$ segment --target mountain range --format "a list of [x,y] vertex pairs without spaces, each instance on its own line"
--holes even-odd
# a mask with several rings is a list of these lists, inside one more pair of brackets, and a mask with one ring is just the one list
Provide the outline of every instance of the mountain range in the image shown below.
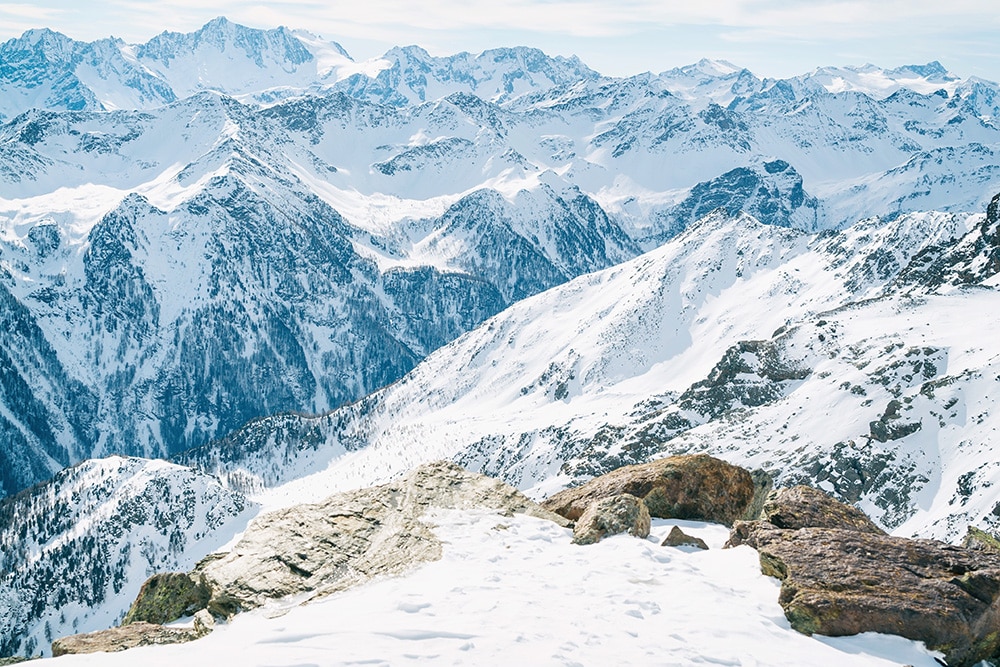
[[792,79],[767,79],[720,60],[625,78],[604,77],[579,61],[521,47],[438,58],[412,45],[357,63],[338,45],[301,31],[249,29],[218,18],[192,34],[165,33],[139,46],[112,39],[87,44],[41,29],[0,45],[0,394],[0,472],[5,619],[0,655],[44,652],[52,635],[99,628],[120,618],[145,576],[161,569],[184,569],[237,534],[256,513],[387,479],[429,460],[449,458],[541,496],[619,466],[674,453],[703,451],[768,473],[781,485],[807,481],[857,504],[888,530],[955,541],[970,523],[1000,529],[1000,508],[989,488],[1000,480],[988,446],[998,426],[992,405],[1000,375],[992,344],[1000,247],[996,193],[1000,191],[1000,88],[993,82],[955,77],[938,63],[897,68],[824,68]]

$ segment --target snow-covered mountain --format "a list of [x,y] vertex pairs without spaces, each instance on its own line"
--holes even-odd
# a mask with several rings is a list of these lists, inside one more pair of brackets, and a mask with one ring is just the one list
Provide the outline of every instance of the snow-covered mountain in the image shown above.
[[[394,49],[378,67],[348,65],[343,50],[283,29],[257,32],[219,19],[190,35],[164,34],[140,48],[104,43],[136,67],[174,91],[133,105],[148,110],[60,111],[57,99],[31,98],[51,109],[25,111],[0,127],[0,285],[16,327],[5,330],[6,379],[0,425],[10,444],[3,449],[3,487],[8,494],[86,457],[116,453],[163,457],[223,436],[249,419],[289,410],[324,412],[393,382],[429,353],[517,300],[655,248],[718,207],[774,225],[816,231],[877,213],[888,219],[914,209],[979,210],[1000,179],[995,155],[1000,132],[989,115],[996,87],[982,82],[957,83],[952,94],[922,94],[905,87],[884,98],[761,79],[727,64],[707,62],[657,76],[604,79],[577,62],[518,48],[437,59],[416,48]],[[4,45],[42,80],[61,66],[83,76],[81,52],[108,64],[95,49],[49,32],[35,32]],[[281,101],[263,107],[250,101],[262,91]],[[216,89],[158,105],[201,88]],[[208,68],[194,80],[194,61]]]
[[231,478],[231,483],[279,505],[318,488],[348,487],[391,476],[426,460],[447,457],[540,495],[620,466],[667,454],[702,451],[772,473],[779,483],[810,482],[855,502],[890,530],[955,540],[970,523],[997,529],[996,470],[989,445],[998,423],[989,398],[996,390],[998,356],[993,346],[1000,250],[997,245],[998,203],[986,215],[913,214],[891,221],[869,220],[841,232],[812,235],[761,224],[749,217],[712,214],[657,250],[605,271],[591,274],[517,304],[427,358],[403,380],[351,406],[318,418],[286,417],[254,423],[221,443],[185,453],[179,460]]
[[[3,291],[20,326],[5,331],[10,381],[1,422],[12,443],[2,451],[6,491],[13,492],[83,458],[115,453],[162,457],[225,435],[251,418],[286,410],[326,411],[397,380],[425,355],[520,298],[636,255],[638,247],[592,199],[566,183],[542,184],[506,198],[490,188],[440,200],[399,205],[434,217],[412,219],[391,227],[369,216],[352,225],[333,205],[355,214],[359,194],[319,179],[318,173],[337,174],[322,158],[325,141],[312,151],[306,137],[329,128],[344,135],[372,122],[390,125],[386,133],[408,132],[418,122],[431,129],[468,116],[450,103],[420,110],[415,118],[337,95],[262,111],[214,94],[202,93],[154,112],[99,114],[26,113],[4,128],[12,156],[5,186],[23,197],[4,201],[9,217],[3,231]],[[409,150],[427,179],[434,155]],[[307,111],[322,118],[312,127],[299,125]],[[393,168],[408,169],[398,155]],[[457,168],[444,161],[442,173]]]
[[527,92],[601,77],[575,58],[550,57],[539,50],[522,47],[489,50],[477,55],[466,53],[436,58],[417,46],[394,48],[379,58],[358,64],[340,45],[302,30],[249,28],[218,17],[193,33],[164,32],[139,45],[111,38],[85,44],[48,29],[34,30],[0,45],[0,61],[6,65],[0,73],[0,121],[31,109],[95,111],[152,109],[206,90],[266,103],[300,95],[344,91],[356,98],[401,107],[438,99],[456,92],[466,92],[491,101],[507,101]]
[[[365,486],[442,456],[505,479],[539,495],[627,463],[678,452],[707,451],[744,465],[768,470],[780,484],[807,481],[856,502],[893,532],[956,539],[969,523],[996,530],[996,467],[989,444],[998,426],[992,401],[1000,371],[995,347],[998,274],[998,199],[987,215],[915,214],[889,221],[870,219],[843,231],[812,234],[762,224],[747,215],[712,214],[650,253],[525,299],[432,354],[396,384],[320,418],[288,414],[259,420],[219,442],[181,454],[176,461],[220,476],[230,493],[249,496],[265,510],[320,499],[337,489]],[[91,615],[116,619],[131,602],[128,592],[94,599]],[[28,562],[11,567],[11,578],[47,580],[44,567]],[[25,497],[50,497],[56,480],[8,501],[3,507],[23,507]],[[43,634],[45,620],[57,635],[70,628],[39,612],[35,626]],[[11,552],[30,548],[25,535],[11,538]],[[115,550],[102,538],[94,548]],[[164,496],[162,512],[177,504]]]

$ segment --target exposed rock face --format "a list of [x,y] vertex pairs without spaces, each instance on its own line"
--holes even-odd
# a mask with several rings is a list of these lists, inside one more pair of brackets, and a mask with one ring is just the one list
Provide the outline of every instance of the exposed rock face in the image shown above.
[[594,501],[577,521],[574,530],[573,542],[580,545],[593,544],[608,536],[625,533],[641,538],[649,536],[651,521],[650,514],[644,502],[631,494],[621,494]]
[[688,535],[682,531],[679,527],[674,526],[668,535],[661,544],[661,546],[683,547],[684,546],[693,547],[704,550],[709,548],[707,544],[700,538]]
[[52,653],[54,657],[70,654],[74,654],[121,651],[140,646],[182,643],[192,641],[206,634],[204,630],[165,627],[160,625],[140,621],[126,625],[101,631],[56,639],[52,644]]
[[[925,642],[929,648],[944,652],[949,666],[970,666],[982,660],[1000,658],[1000,554],[976,551],[929,540],[913,540],[889,536],[855,517],[849,509],[834,510],[831,499],[822,501],[813,491],[798,487],[780,493],[772,516],[792,526],[784,529],[767,521],[737,522],[728,545],[747,544],[758,550],[762,571],[783,581],[779,600],[793,628],[803,633],[841,636],[869,632],[893,634]],[[817,513],[802,512],[810,498],[822,504]],[[814,520],[823,526],[808,526]]]
[[[188,578],[212,591],[206,607],[213,615],[226,616],[263,605],[267,601],[298,594],[309,598],[342,590],[376,576],[399,573],[419,563],[437,560],[441,555],[441,545],[426,522],[420,519],[428,510],[485,508],[509,514],[516,512],[549,519],[568,527],[568,521],[543,509],[515,489],[499,481],[466,471],[453,463],[439,462],[419,467],[401,480],[380,486],[334,495],[322,503],[293,507],[262,516],[253,523],[230,553],[205,559]],[[132,608],[166,608],[154,600],[147,603],[141,596]],[[179,588],[186,601],[189,586]],[[174,611],[184,605],[180,601],[171,607]]]
[[625,493],[643,499],[652,517],[711,521],[727,525],[744,516],[754,497],[755,485],[750,473],[743,469],[707,455],[683,455],[658,460],[648,463],[623,467],[589,481],[581,486],[561,491],[542,503],[543,507],[571,520],[580,518],[589,505],[596,500]]
[[753,499],[742,518],[745,520],[756,520],[762,516],[764,503],[769,496],[774,486],[774,479],[767,471],[760,469],[751,471],[751,476],[753,480],[755,488]]
[[937,289],[949,285],[954,286],[975,284],[986,280],[1000,272],[1000,194],[996,194],[986,208],[986,219],[977,227],[971,230],[955,244],[931,245],[916,255],[896,280],[898,284],[928,289]]
[[211,593],[203,578],[194,578],[185,573],[164,573],[154,575],[145,582],[136,599],[123,621],[123,625],[141,621],[156,624],[163,624],[205,608],[210,600]]
[[764,504],[762,518],[777,527],[785,529],[795,529],[809,527],[835,528],[880,534],[884,534],[883,530],[873,523],[865,514],[855,507],[839,502],[820,490],[810,487],[801,485],[790,488],[781,489],[771,493]]

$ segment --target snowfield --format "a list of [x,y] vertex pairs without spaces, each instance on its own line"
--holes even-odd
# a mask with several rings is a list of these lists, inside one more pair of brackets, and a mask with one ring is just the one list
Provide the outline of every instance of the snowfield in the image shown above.
[[[548,521],[523,516],[505,517],[488,511],[446,511],[430,516],[445,544],[444,558],[401,577],[380,580],[305,606],[276,606],[239,616],[206,637],[191,644],[137,648],[122,653],[63,656],[53,664],[65,667],[89,665],[114,666],[236,665],[270,667],[281,665],[619,665],[783,667],[818,666],[887,667],[891,666],[938,667],[933,655],[916,642],[875,633],[843,638],[807,637],[791,629],[778,603],[779,582],[761,574],[756,552],[749,547],[721,550],[729,531],[721,525],[656,519],[648,540],[619,535],[586,547],[571,545],[571,531]],[[709,543],[709,552],[658,546],[674,524]]]

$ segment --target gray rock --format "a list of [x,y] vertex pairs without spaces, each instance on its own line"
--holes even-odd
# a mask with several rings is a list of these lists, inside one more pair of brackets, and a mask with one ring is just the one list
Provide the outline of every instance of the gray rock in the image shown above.
[[206,609],[202,609],[195,613],[193,620],[193,628],[195,633],[200,637],[211,633],[215,628],[216,623],[214,618]]
[[574,530],[573,542],[580,545],[593,544],[608,536],[624,533],[643,538],[649,535],[651,521],[650,514],[644,502],[631,494],[621,494],[600,499],[592,503],[577,521]]
[[254,521],[231,552],[202,560],[191,575],[192,580],[204,581],[212,593],[206,609],[216,616],[230,616],[238,611],[256,608],[271,600],[294,596],[304,600],[336,592],[376,577],[400,573],[418,564],[441,558],[441,544],[423,517],[431,509],[492,509],[507,515],[522,513],[569,525],[567,520],[543,509],[515,489],[494,479],[468,472],[451,462],[438,462],[421,466],[400,480],[380,486],[334,495],[321,503],[298,506],[263,515]]
[[753,498],[742,518],[745,520],[755,520],[761,518],[763,511],[764,503],[773,489],[774,484],[774,480],[771,474],[761,468],[750,472],[754,487],[754,491]]
[[687,546],[705,550],[709,549],[708,545],[700,538],[688,535],[681,530],[678,526],[674,526],[668,535],[661,544],[661,546],[667,546],[678,547]]
[[138,621],[133,623],[97,632],[75,635],[56,639],[52,644],[52,655],[56,657],[69,654],[79,654],[103,652],[117,652],[140,646],[185,643],[203,636],[193,629],[163,627],[165,626]]
[[195,578],[185,573],[161,573],[152,576],[144,583],[135,601],[124,618],[123,625],[141,621],[156,624],[167,623],[206,607],[212,594],[202,577]]

